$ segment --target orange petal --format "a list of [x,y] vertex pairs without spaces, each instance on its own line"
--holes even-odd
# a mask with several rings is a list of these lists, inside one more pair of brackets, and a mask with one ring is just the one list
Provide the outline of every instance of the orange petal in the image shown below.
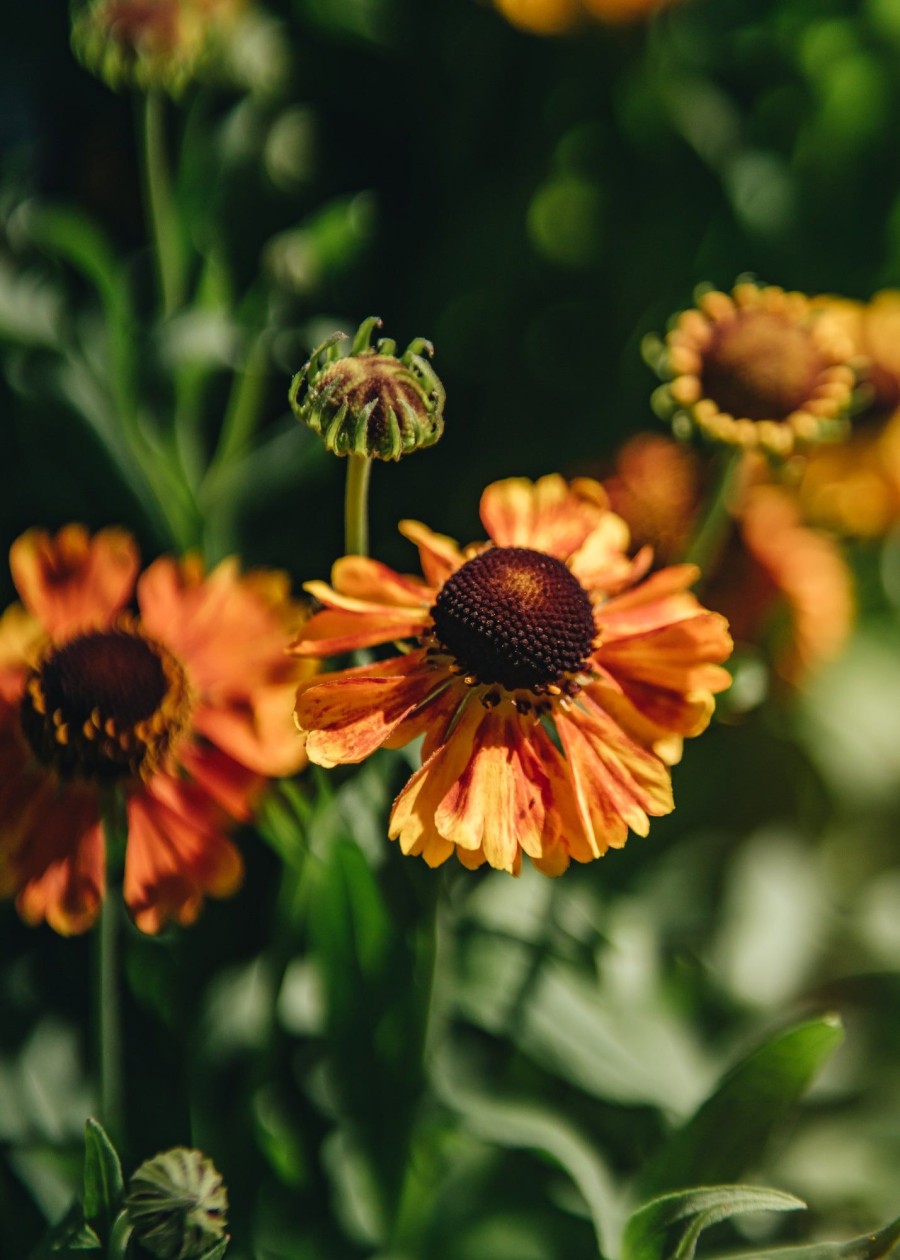
[[[520,860],[521,850],[532,856],[540,856],[548,785],[537,759],[530,755],[521,733],[521,718],[487,712],[481,719],[472,738],[472,752],[462,773],[452,783],[435,811],[434,821],[437,832],[460,848],[474,852],[480,850],[491,867],[512,872]],[[456,732],[451,732],[449,743],[456,738]]]
[[324,657],[419,636],[431,620],[427,613],[412,616],[406,611],[387,609],[366,613],[327,609],[313,615],[304,625],[298,638],[289,644],[289,651],[299,656]]
[[680,757],[683,738],[699,735],[708,725],[714,709],[713,695],[707,690],[680,692],[646,685],[624,676],[618,679],[603,679],[586,687],[586,693],[638,742],[649,747],[668,764],[675,764]]
[[[217,747],[193,741],[179,747],[178,762],[188,775],[205,793],[234,819],[247,820],[252,816],[253,806],[264,787],[264,778]],[[299,741],[300,737],[294,728],[294,739]]]
[[369,602],[377,606],[394,605],[407,608],[430,607],[434,602],[436,591],[420,579],[400,574],[387,566],[369,558],[354,555],[343,557],[336,562],[332,571],[332,586],[338,594]]
[[105,850],[94,793],[75,787],[58,794],[47,775],[40,790],[33,796],[28,813],[26,827],[13,862],[18,888],[17,909],[23,920],[32,925],[45,921],[61,935],[78,934],[90,928],[96,918],[105,893]]
[[398,527],[401,534],[418,546],[422,570],[428,582],[436,593],[448,579],[464,562],[464,557],[455,541],[447,536],[435,533],[419,521],[403,520]]
[[289,684],[270,687],[259,687],[248,697],[237,697],[229,702],[225,699],[217,705],[199,703],[193,713],[193,726],[216,746],[249,770],[268,777],[283,777],[296,773],[306,762],[305,752],[291,715],[297,687]]
[[602,641],[592,658],[616,679],[625,678],[675,692],[706,690],[716,693],[728,688],[731,681],[730,673],[717,663],[728,658],[733,647],[726,619],[717,613],[701,611],[682,620],[652,627],[641,633],[634,632],[625,637]]
[[634,742],[603,712],[592,706],[556,713],[554,717],[568,764],[574,789],[574,799],[586,833],[597,856],[610,847],[622,847],[629,829],[645,836],[649,829],[648,815],[657,816],[670,812],[673,806],[669,773],[660,760]]
[[185,926],[197,919],[205,895],[228,896],[239,886],[244,869],[240,855],[221,830],[221,818],[204,791],[196,785],[177,780],[166,774],[157,774],[143,792],[131,797],[128,808],[129,832],[125,864],[124,897],[135,922],[142,931],[155,934],[170,918]]
[[347,671],[328,676],[300,689],[295,716],[298,728],[308,733],[306,748],[310,760],[322,766],[359,762],[384,743],[398,726],[420,705],[424,704],[447,677],[425,663],[424,652],[418,651],[382,664],[376,663],[362,671]]
[[524,478],[512,478],[489,485],[481,497],[480,513],[485,529],[495,543],[502,546],[519,546],[544,551],[564,561],[580,548],[608,513],[608,500],[600,484],[584,477],[569,484],[559,475],[552,474],[533,483]]
[[29,530],[13,543],[10,553],[10,566],[16,586],[24,604],[55,640],[65,639],[75,633],[106,626],[130,599],[139,567],[139,556],[133,537],[123,530],[110,528],[101,530],[92,537],[84,526],[71,524],[52,535],[40,529]]

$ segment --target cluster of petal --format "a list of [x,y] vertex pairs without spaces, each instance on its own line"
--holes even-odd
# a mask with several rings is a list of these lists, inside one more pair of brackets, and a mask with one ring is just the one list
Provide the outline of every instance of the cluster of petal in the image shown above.
[[880,291],[868,304],[839,298],[820,298],[814,303],[844,330],[861,362],[861,409],[854,417],[850,439],[838,445],[817,448],[808,452],[799,489],[805,512],[815,520],[851,536],[874,537],[884,534],[900,519],[900,290]]
[[[360,761],[381,746],[397,747],[423,735],[422,762],[394,803],[389,832],[406,853],[418,854],[435,867],[454,853],[465,866],[519,871],[523,852],[546,874],[559,874],[573,860],[587,862],[624,843],[629,830],[646,835],[650,819],[673,809],[669,768],[680,756],[683,738],[700,733],[710,721],[714,695],[731,681],[721,663],[732,650],[725,619],[702,608],[688,589],[698,574],[692,566],[671,567],[646,578],[650,553],[628,556],[629,534],[597,482],[549,476],[535,482],[514,478],[488,486],[481,501],[481,519],[490,542],[464,549],[418,522],[401,522],[400,531],[418,547],[423,578],[402,575],[373,560],[349,556],[335,564],[330,585],[314,581],[306,587],[322,604],[292,648],[303,656],[325,656],[406,639],[417,641],[404,654],[306,681],[299,690],[295,715],[311,761],[326,766]],[[428,645],[434,625],[431,611],[442,588],[464,564],[490,547],[531,549],[561,561],[590,597],[597,634],[576,690],[543,698],[542,704],[466,675]]]
[[626,23],[648,18],[656,11],[669,6],[675,0],[495,0],[496,7],[512,24],[524,30],[543,35],[559,34],[572,30],[591,18],[610,23]]
[[234,560],[226,560],[207,575],[198,558],[159,558],[139,576],[140,560],[134,540],[123,530],[105,529],[92,536],[80,525],[69,525],[53,535],[35,528],[13,544],[9,563],[22,602],[9,607],[0,620],[0,895],[16,896],[20,915],[32,925],[45,921],[64,935],[86,930],[94,921],[105,893],[105,856],[97,785],[85,778],[64,778],[35,758],[22,731],[20,716],[26,681],[40,653],[115,627],[132,598],[138,603],[140,632],[162,645],[183,666],[190,697],[190,721],[166,763],[126,784],[128,835],[124,875],[124,897],[138,927],[156,933],[169,918],[186,925],[196,918],[205,895],[226,896],[236,889],[243,875],[240,855],[226,834],[232,822],[248,818],[267,776],[296,772],[305,760],[289,718],[296,681],[312,670],[285,656],[284,642],[300,621],[284,575],[267,572],[240,573]]
[[[737,643],[769,647],[777,675],[794,686],[801,684],[810,671],[838,655],[852,630],[855,607],[850,570],[833,536],[810,525],[794,488],[774,482],[768,462],[747,452],[729,509],[733,522],[722,547],[704,573],[704,600],[726,616]],[[659,561],[670,562],[683,556],[701,515],[707,479],[701,457],[687,445],[659,434],[641,434],[629,440],[619,452],[614,473],[604,482],[614,508],[629,524],[641,542],[650,545]]]
[[700,293],[695,307],[678,314],[654,365],[667,382],[657,393],[657,404],[669,414],[675,432],[683,437],[695,430],[711,441],[787,458],[798,448],[846,434],[845,418],[852,400],[855,381],[854,346],[841,323],[802,294],[744,282],[728,294],[713,290]]

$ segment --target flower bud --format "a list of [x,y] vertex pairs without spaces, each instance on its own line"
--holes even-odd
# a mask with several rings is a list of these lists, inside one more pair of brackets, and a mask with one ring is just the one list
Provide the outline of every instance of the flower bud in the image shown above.
[[373,330],[382,324],[376,317],[369,317],[358,327],[348,355],[341,356],[339,345],[346,335],[337,332],[315,349],[307,362],[293,378],[288,399],[297,418],[321,436],[328,450],[340,456],[351,455],[395,461],[418,449],[433,445],[443,433],[444,387],[425,356],[433,354],[431,343],[416,338],[398,358],[394,340],[381,338],[373,348],[370,341]]
[[223,1180],[211,1161],[198,1150],[176,1146],[143,1163],[132,1176],[125,1200],[126,1215],[140,1244],[159,1260],[187,1260],[202,1256],[225,1237],[227,1194]]
[[196,75],[214,43],[230,29],[243,6],[244,0],[86,0],[74,17],[72,29],[72,47],[84,65],[114,89],[128,83],[146,90],[159,88],[177,96]]

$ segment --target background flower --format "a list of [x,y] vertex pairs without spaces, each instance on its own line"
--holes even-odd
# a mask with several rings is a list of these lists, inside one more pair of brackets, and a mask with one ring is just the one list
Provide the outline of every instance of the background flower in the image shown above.
[[[16,894],[19,911],[31,924],[46,919],[58,932],[80,932],[93,923],[106,890],[106,856],[100,816],[101,792],[119,784],[127,797],[128,838],[124,861],[124,898],[139,928],[154,933],[170,918],[187,925],[197,917],[205,894],[228,895],[240,884],[241,856],[225,834],[230,822],[249,818],[266,776],[291,774],[303,764],[303,752],[289,721],[289,699],[304,669],[284,656],[284,638],[299,618],[283,574],[254,572],[242,576],[234,560],[221,563],[208,576],[197,558],[156,560],[138,579],[139,559],[134,541],[125,531],[106,529],[91,537],[83,527],[71,524],[54,535],[32,529],[12,546],[10,564],[23,605],[12,605],[0,622],[4,679],[0,720],[5,756],[0,867],[3,892]],[[135,594],[139,618],[123,611]]]

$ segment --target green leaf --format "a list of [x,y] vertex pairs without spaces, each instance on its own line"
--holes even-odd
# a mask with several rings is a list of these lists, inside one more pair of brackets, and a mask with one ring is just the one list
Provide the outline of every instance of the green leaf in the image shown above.
[[88,1118],[85,1125],[85,1157],[83,1203],[85,1219],[96,1225],[102,1237],[107,1237],[111,1225],[121,1206],[124,1187],[120,1161],[115,1149],[101,1125],[94,1119]]
[[100,1250],[102,1246],[101,1239],[95,1230],[86,1222],[82,1222],[80,1226],[55,1250],[64,1249],[76,1251],[85,1251]]
[[210,1250],[198,1258],[198,1260],[220,1260],[225,1254],[228,1245],[230,1241],[230,1237],[226,1237],[219,1242]]
[[713,1260],[880,1260],[891,1252],[900,1240],[900,1217],[879,1231],[861,1236],[845,1242],[827,1242],[748,1252],[733,1253],[727,1257],[717,1257]]
[[[691,1260],[699,1233],[708,1226],[738,1214],[753,1211],[789,1211],[805,1208],[805,1203],[794,1196],[774,1189],[745,1185],[715,1185],[696,1187],[656,1198],[645,1204],[632,1214],[625,1227],[622,1249],[622,1260],[659,1260],[664,1254],[673,1254],[681,1260]],[[667,1230],[682,1220],[691,1221],[675,1251],[666,1247]]]
[[621,1218],[621,1202],[609,1171],[600,1154],[583,1134],[552,1110],[529,1102],[496,1099],[459,1083],[451,1062],[438,1059],[434,1073],[435,1086],[443,1100],[462,1115],[468,1128],[480,1138],[495,1145],[543,1152],[563,1168],[580,1191],[590,1212],[600,1254],[608,1256],[614,1252],[612,1244]]
[[692,1185],[716,1184],[724,1178],[737,1179],[760,1158],[778,1122],[808,1088],[809,1084],[843,1039],[843,1030],[838,1016],[828,1014],[787,1029],[743,1060],[725,1076],[716,1090],[687,1123],[674,1133],[650,1164],[641,1180],[641,1193],[650,1194]]

